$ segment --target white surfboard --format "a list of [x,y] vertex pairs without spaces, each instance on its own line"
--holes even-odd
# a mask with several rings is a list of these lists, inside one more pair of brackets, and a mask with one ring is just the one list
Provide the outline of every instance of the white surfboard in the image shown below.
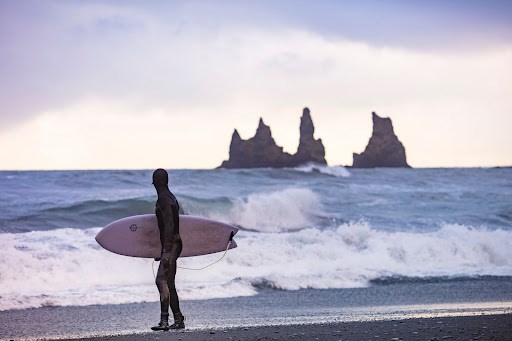
[[[160,235],[158,227],[157,219],[155,214],[147,214],[128,217],[112,222],[101,230],[96,237],[97,243],[107,250],[121,255],[146,258],[156,258],[161,256],[161,250]],[[238,246],[232,238],[238,232],[238,228],[228,224],[200,217],[184,215],[180,215],[180,234],[183,244],[183,249],[180,257],[188,257],[209,254],[226,250],[230,241],[229,250]]]

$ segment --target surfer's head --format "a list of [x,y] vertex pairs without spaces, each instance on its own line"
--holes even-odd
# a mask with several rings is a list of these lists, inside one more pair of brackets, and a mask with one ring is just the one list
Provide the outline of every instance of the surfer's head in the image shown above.
[[168,174],[166,170],[160,168],[156,170],[155,170],[153,174],[153,185],[156,187],[163,187],[163,186],[167,187],[168,185]]

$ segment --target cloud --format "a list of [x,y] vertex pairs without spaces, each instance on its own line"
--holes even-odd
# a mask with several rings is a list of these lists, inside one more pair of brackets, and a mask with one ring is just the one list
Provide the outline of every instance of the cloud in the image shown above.
[[[17,150],[8,152],[0,162],[0,168],[150,168],[169,161],[168,168],[209,168],[217,166],[226,158],[232,129],[237,128],[244,139],[253,136],[259,115],[271,126],[277,142],[292,154],[297,147],[299,119],[302,107],[308,105],[312,110],[317,136],[322,138],[327,148],[327,158],[330,164],[351,164],[351,153],[363,150],[371,133],[370,111],[376,110],[380,115],[391,115],[398,135],[407,148],[410,163],[414,166],[492,165],[506,162],[508,155],[505,143],[512,142],[504,128],[512,123],[508,110],[512,103],[507,91],[512,87],[512,48],[463,55],[430,54],[387,48],[375,48],[365,44],[348,41],[332,41],[307,31],[285,30],[279,32],[254,29],[235,32],[229,31],[196,45],[186,40],[172,43],[184,54],[176,57],[172,49],[161,48],[158,59],[182,59],[184,63],[148,63],[142,70],[134,70],[127,85],[119,84],[124,95],[100,91],[93,95],[78,97],[74,102],[38,112],[37,117],[0,136],[0,144],[17,145]],[[131,56],[124,62],[135,66],[139,59]],[[102,81],[117,85],[118,79],[106,77]],[[485,150],[493,150],[496,154],[491,156]]]
[[[169,145],[169,167],[212,168],[226,158],[232,129],[237,128],[244,138],[252,137],[260,115],[271,125],[276,142],[293,154],[298,144],[299,118],[303,105],[311,108],[317,131],[327,148],[327,159],[332,164],[352,164],[351,153],[363,151],[371,132],[370,111],[392,117],[398,136],[406,146],[410,163],[415,166],[490,165],[510,163],[508,146],[512,141],[504,127],[511,126],[509,91],[512,87],[511,44],[478,50],[416,49],[406,42],[402,44],[386,43],[398,38],[371,38],[375,29],[391,32],[387,25],[374,25],[350,39],[350,32],[331,23],[329,18],[321,25],[319,14],[327,10],[313,5],[309,14],[301,1],[283,18],[285,7],[280,5],[267,15],[265,3],[244,8],[232,3],[173,2],[153,3],[146,8],[133,1],[121,6],[116,2],[64,2],[25,3],[36,6],[26,12],[12,6],[0,13],[0,38],[6,53],[0,54],[0,101],[2,108],[0,119],[0,145],[17,145],[17,151],[7,151],[0,163],[0,169],[59,168],[150,168],[162,162],[162,154],[153,152],[156,145]],[[366,7],[347,6],[342,18],[364,11]],[[360,15],[362,25],[380,14],[376,12],[367,17]],[[342,10],[334,3],[334,10]]]
[[[0,85],[0,101],[4,106],[0,118],[3,129],[40,111],[63,105],[70,105],[80,97],[94,96],[138,98],[142,104],[165,101],[178,106],[193,102],[212,103],[225,100],[230,87],[224,89],[214,83],[222,82],[238,89],[241,83],[230,75],[235,72],[242,76],[253,66],[249,56],[237,54],[251,49],[237,44],[251,44],[245,33],[266,31],[271,35],[287,35],[286,31],[303,31],[336,42],[352,41],[379,48],[418,49],[423,53],[442,48],[454,52],[466,46],[476,50],[511,42],[512,33],[509,3],[494,1],[492,5],[469,1],[431,2],[427,5],[422,2],[400,1],[387,4],[379,1],[337,2],[284,1],[238,2],[157,1],[149,3],[105,1],[71,2],[67,1],[3,1],[0,13],[0,41],[3,52],[0,56],[0,71],[3,76]],[[298,65],[300,56],[284,52],[267,61],[285,72]],[[320,66],[321,70],[328,70],[335,61],[327,57]],[[299,71],[303,73],[319,71],[308,64]],[[256,49],[263,45],[254,42]]]

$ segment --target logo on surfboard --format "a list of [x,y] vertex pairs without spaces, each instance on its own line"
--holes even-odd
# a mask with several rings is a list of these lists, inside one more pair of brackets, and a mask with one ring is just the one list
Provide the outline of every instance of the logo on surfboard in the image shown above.
[[130,225],[129,229],[131,230],[129,231],[135,232],[137,229],[138,228],[136,224],[132,224],[133,225]]

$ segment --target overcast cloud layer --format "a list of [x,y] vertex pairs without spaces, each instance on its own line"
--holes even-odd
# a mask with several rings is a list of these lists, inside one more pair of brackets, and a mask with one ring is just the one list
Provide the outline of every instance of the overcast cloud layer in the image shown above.
[[[397,135],[406,146],[409,163],[415,166],[485,166],[511,164],[512,86],[512,52],[511,5],[506,2],[423,2],[302,2],[150,2],[1,1],[0,6],[0,106],[0,144],[5,151],[0,163],[0,169],[113,168],[212,168],[226,158],[232,131],[236,127],[245,139],[253,135],[260,115],[271,127],[276,141],[292,154],[297,148],[299,120],[303,106],[310,107],[317,130],[316,135],[324,140],[329,164],[351,164],[352,152],[362,152],[371,134],[371,111],[392,117]],[[156,144],[169,146],[169,160],[161,160],[153,151]]]

